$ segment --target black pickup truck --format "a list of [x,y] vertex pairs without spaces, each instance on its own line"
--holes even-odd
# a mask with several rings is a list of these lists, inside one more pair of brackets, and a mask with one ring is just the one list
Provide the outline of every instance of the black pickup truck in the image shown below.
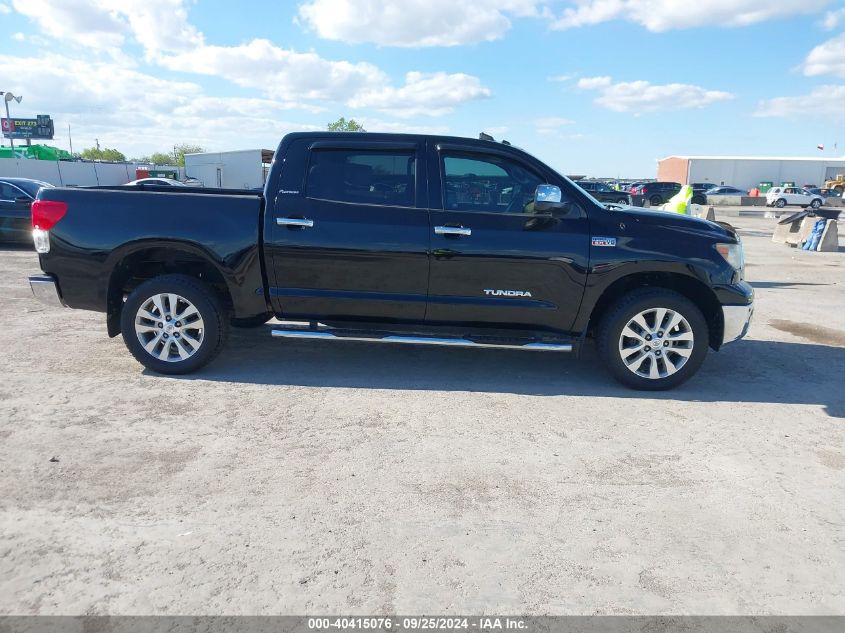
[[675,387],[696,372],[708,352],[745,335],[753,312],[753,290],[743,279],[743,247],[734,231],[711,222],[675,214],[624,207],[606,207],[569,180],[518,148],[486,140],[434,136],[327,132],[287,134],[278,147],[264,193],[191,188],[115,187],[42,189],[32,207],[33,237],[43,273],[29,278],[33,293],[44,302],[105,313],[109,336],[121,334],[131,353],[150,370],[168,374],[190,373],[208,363],[223,346],[229,326],[258,326],[274,317],[283,322],[267,328],[273,336],[527,350],[538,352],[577,352],[589,335],[595,338],[604,364],[617,379],[634,388],[653,390]]

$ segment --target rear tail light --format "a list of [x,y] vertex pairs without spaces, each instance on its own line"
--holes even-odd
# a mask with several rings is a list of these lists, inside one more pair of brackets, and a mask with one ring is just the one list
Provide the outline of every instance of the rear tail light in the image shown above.
[[66,215],[68,207],[67,203],[59,201],[41,200],[35,200],[31,206],[31,219],[33,230],[33,238],[35,249],[38,253],[48,253],[50,250],[50,242],[49,231]]
[[32,203],[31,209],[32,223],[33,229],[39,229],[45,231],[49,231],[67,214],[68,206],[66,202],[46,200],[37,200]]

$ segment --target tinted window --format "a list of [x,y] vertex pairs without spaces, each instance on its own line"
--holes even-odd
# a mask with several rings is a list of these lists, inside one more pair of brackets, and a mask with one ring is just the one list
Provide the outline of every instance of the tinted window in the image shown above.
[[398,206],[415,206],[415,155],[411,152],[390,152],[355,150],[314,150],[311,156],[306,183],[306,197],[350,203]]
[[442,161],[444,209],[451,210],[479,211],[509,213],[532,212],[536,187],[544,182],[542,178],[519,163],[508,158],[493,156],[444,155]]
[[18,189],[5,182],[0,182],[0,199],[5,200],[13,200],[18,197],[22,196],[22,192]]
[[53,188],[52,184],[43,181],[31,180],[22,180],[14,184],[34,198],[41,188]]

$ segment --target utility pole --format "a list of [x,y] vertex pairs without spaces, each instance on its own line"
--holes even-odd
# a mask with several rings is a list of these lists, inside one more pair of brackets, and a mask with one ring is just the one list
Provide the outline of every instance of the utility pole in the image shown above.
[[[4,98],[7,120],[11,120],[9,109],[9,102],[13,99],[20,103],[22,99],[22,96],[16,96],[9,92],[0,92],[0,93]],[[10,132],[10,143],[13,157],[15,156],[14,151],[14,140]]]
[[69,142],[70,152],[72,156],[73,154],[72,140],[71,131],[71,127],[69,123],[68,124],[68,132]]
[[98,139],[95,139],[96,149],[98,151],[100,150],[100,146],[99,141]]

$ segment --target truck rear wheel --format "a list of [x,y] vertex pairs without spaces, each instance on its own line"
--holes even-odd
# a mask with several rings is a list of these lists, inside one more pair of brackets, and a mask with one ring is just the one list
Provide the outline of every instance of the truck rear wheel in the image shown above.
[[674,388],[694,375],[706,357],[709,339],[707,322],[698,307],[681,294],[668,289],[638,289],[625,295],[609,308],[598,329],[597,338],[599,353],[612,375],[620,382],[634,389],[655,391]]
[[122,336],[128,349],[139,362],[150,370],[164,374],[186,374],[197,370],[212,360],[223,346],[227,333],[225,313],[214,291],[199,280],[185,275],[164,275],[145,282],[133,290],[124,304],[121,315]]

